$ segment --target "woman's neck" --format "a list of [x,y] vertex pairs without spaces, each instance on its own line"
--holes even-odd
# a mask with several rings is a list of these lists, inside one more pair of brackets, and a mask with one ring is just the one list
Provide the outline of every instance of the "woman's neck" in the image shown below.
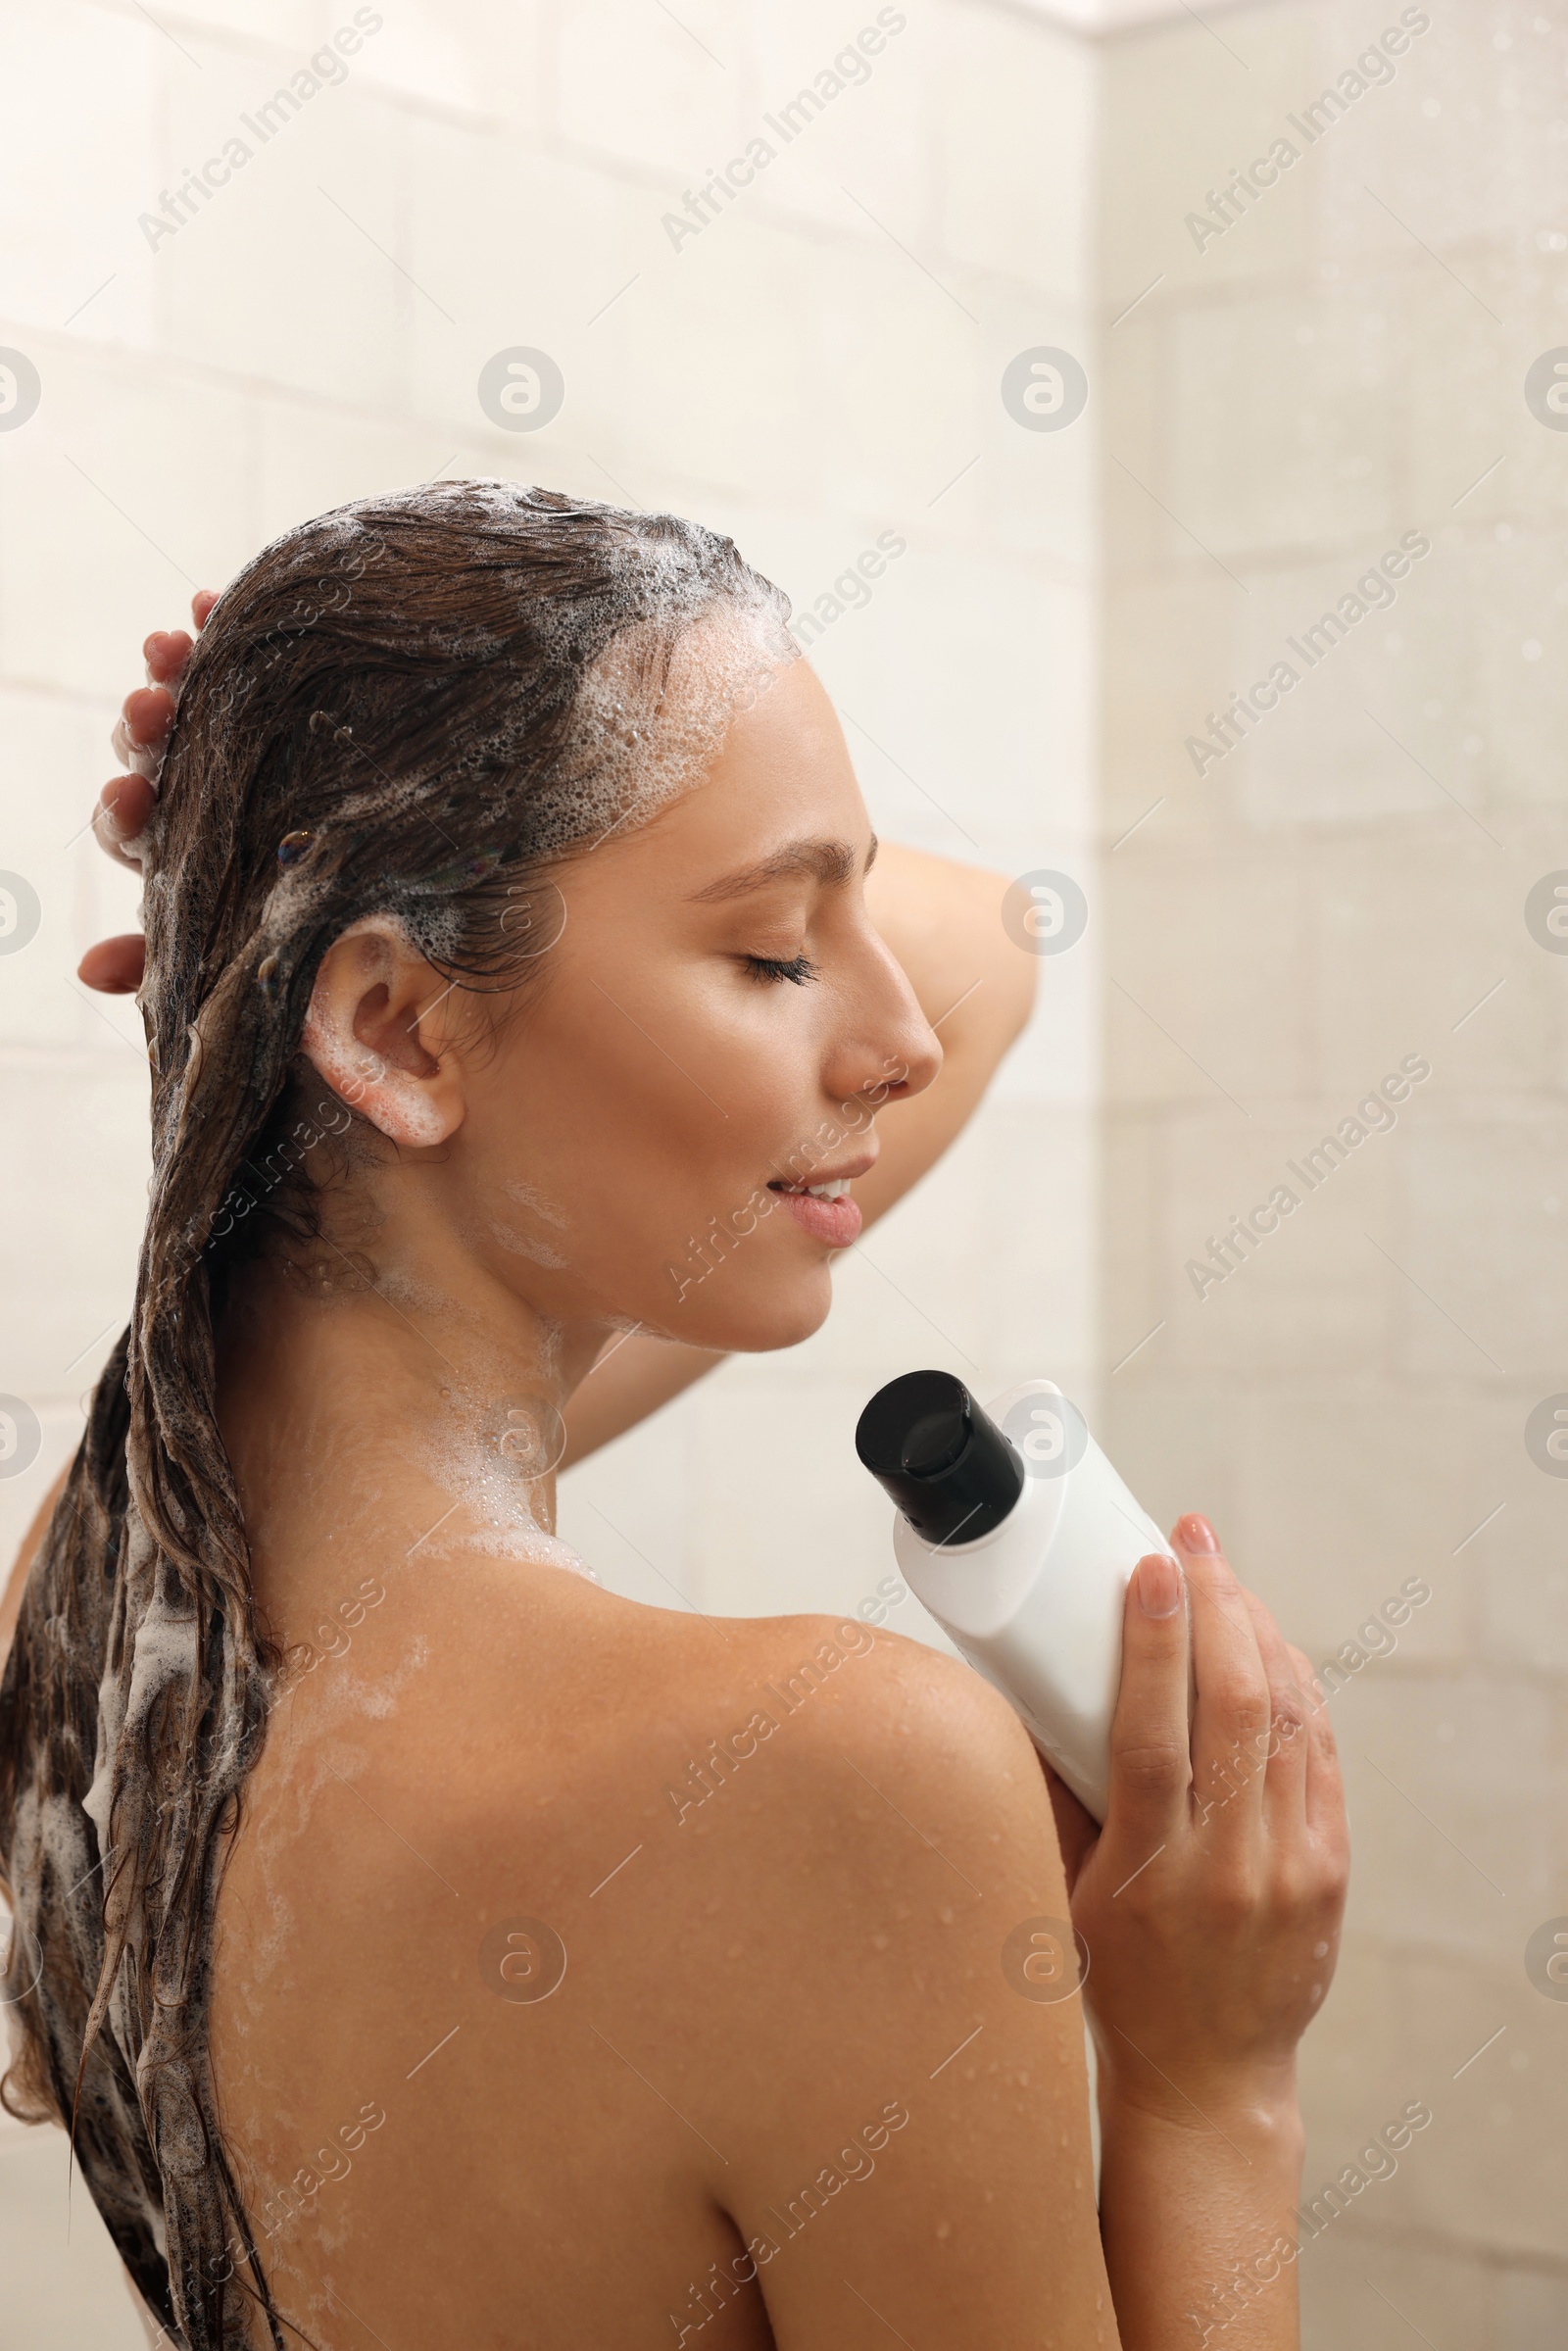
[[342,1585],[416,1551],[555,1558],[555,1468],[563,1448],[562,1408],[604,1344],[606,1326],[555,1322],[439,1235],[423,1234],[419,1249],[400,1249],[384,1225],[375,1235],[374,1261],[338,1237],[283,1261],[271,1255],[245,1266],[231,1285],[218,1339],[218,1416],[244,1508],[258,1604],[272,1634],[287,1640]]

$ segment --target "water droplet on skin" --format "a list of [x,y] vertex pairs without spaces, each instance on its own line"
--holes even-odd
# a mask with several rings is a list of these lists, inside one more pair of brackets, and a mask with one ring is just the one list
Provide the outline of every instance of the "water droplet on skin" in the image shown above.
[[1316,1959],[1321,1959],[1327,1955],[1330,1947],[1328,1941],[1324,1940],[1316,1943],[1313,1947],[1312,1956]]
[[315,842],[316,836],[312,831],[305,829],[291,830],[278,844],[277,860],[280,865],[286,868],[295,864],[303,858]]

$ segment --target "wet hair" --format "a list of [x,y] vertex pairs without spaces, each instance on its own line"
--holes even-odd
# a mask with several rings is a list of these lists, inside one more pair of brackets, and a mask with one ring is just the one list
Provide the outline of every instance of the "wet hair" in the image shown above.
[[391,915],[445,978],[481,996],[520,986],[549,937],[550,869],[692,782],[751,687],[791,656],[785,600],[721,537],[676,516],[640,514],[502,482],[455,482],[368,500],[285,533],[237,575],[211,613],[184,675],[144,858],[153,1173],[132,1317],[93,1393],[86,1432],[31,1571],[0,1696],[0,1866],[16,1914],[7,1986],[23,2042],[3,2089],[10,2112],[68,2124],[87,2184],[144,2299],[189,2351],[251,2343],[258,2306],[275,2345],[281,2327],[220,2125],[207,2046],[216,1902],[282,1661],[257,1618],[240,1499],[216,1418],[215,1332],[228,1276],[258,1236],[309,1227],[312,1182],[297,1144],[301,1033],[320,957],[352,921]]

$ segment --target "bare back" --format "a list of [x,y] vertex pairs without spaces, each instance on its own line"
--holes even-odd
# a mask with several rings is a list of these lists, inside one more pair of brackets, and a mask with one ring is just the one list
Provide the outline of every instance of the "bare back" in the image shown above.
[[1109,2320],[1093,2201],[1079,2007],[1019,1998],[1001,1965],[1006,1934],[1025,1917],[1065,1914],[1065,1892],[1038,1767],[1010,1716],[974,1679],[907,1641],[823,1619],[708,1622],[627,1604],[558,1569],[467,1561],[367,1583],[348,1646],[294,1681],[274,1716],[220,1907],[212,2042],[221,2109],[246,2173],[247,2205],[279,2308],[316,2341],[489,2347],[653,2342],[845,2345],[960,2329],[966,2302],[1086,2345]]

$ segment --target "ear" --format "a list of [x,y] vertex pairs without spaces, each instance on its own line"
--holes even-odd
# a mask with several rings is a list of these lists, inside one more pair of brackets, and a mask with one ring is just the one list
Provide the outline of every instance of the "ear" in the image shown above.
[[414,1147],[440,1145],[462,1125],[466,1106],[461,1067],[447,1025],[435,1012],[451,990],[394,920],[376,915],[354,923],[331,944],[318,968],[301,1041],[308,1057],[333,1091],[397,1144]]

